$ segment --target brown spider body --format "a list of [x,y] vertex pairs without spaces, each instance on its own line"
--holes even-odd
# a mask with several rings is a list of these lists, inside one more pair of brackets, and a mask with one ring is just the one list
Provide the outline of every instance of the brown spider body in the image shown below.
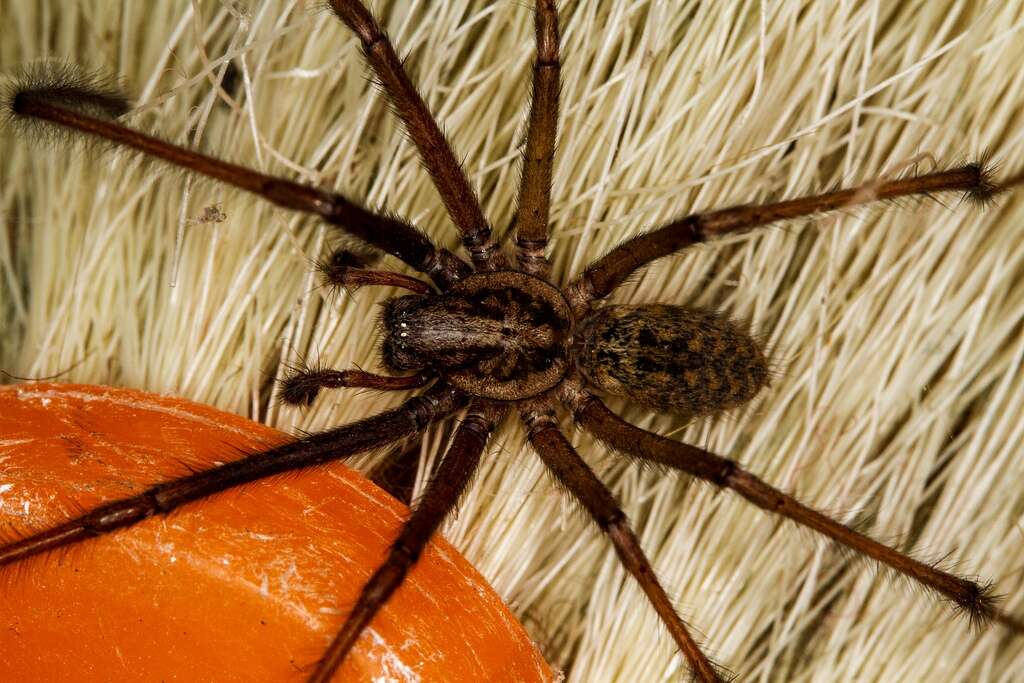
[[539,0],[535,8],[536,46],[532,98],[515,226],[514,259],[495,241],[479,201],[456,156],[384,32],[359,0],[330,0],[331,9],[359,39],[366,60],[420,154],[469,259],[440,248],[412,223],[370,210],[340,194],[268,174],[162,141],[112,120],[125,108],[119,95],[68,72],[33,79],[13,89],[5,105],[14,120],[98,138],[248,191],[284,208],[310,214],[400,260],[423,277],[359,268],[343,253],[331,258],[324,274],[338,286],[391,285],[415,292],[385,305],[382,353],[387,368],[412,374],[386,377],[357,370],[300,369],[284,382],[280,396],[289,403],[309,404],[321,388],[362,387],[390,390],[423,389],[393,409],[155,485],[137,495],[107,502],[60,524],[0,546],[0,566],[113,531],[248,482],[422,437],[425,429],[467,408],[437,469],[385,558],[345,617],[310,680],[320,682],[331,679],[469,485],[491,437],[509,413],[517,413],[532,446],[550,473],[586,512],[613,545],[625,569],[635,578],[697,679],[709,683],[722,678],[672,604],[615,497],[569,442],[555,416],[560,404],[577,425],[617,451],[642,462],[660,464],[729,491],[754,506],[807,528],[904,576],[980,622],[995,621],[1020,633],[1022,622],[999,609],[986,584],[941,569],[868,536],[762,480],[730,458],[641,429],[613,413],[592,390],[603,390],[652,408],[698,417],[741,405],[769,383],[768,361],[760,344],[737,325],[710,311],[663,305],[619,306],[602,304],[629,277],[653,261],[722,235],[740,233],[763,225],[885,200],[953,192],[981,201],[1022,179],[996,184],[984,164],[975,163],[774,202],[739,205],[682,216],[615,247],[574,277],[563,290],[551,283],[547,253],[552,169],[555,157],[561,65],[557,7],[552,0]]

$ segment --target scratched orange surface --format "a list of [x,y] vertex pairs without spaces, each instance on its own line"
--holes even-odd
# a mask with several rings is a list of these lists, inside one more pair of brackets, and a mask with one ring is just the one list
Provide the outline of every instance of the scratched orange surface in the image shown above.
[[[100,539],[0,570],[0,681],[301,681],[326,644],[393,537],[407,510],[353,470],[338,465],[255,483]],[[80,385],[28,384],[0,388],[0,538],[51,524],[104,501],[133,494],[147,485],[287,438],[268,427],[186,400],[127,390]],[[445,541],[435,542],[358,644],[335,680],[358,682],[552,681],[555,677],[514,617],[474,569]]]

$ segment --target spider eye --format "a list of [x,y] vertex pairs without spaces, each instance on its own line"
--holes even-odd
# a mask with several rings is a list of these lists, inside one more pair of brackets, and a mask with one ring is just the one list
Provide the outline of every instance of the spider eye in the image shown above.
[[415,324],[413,320],[428,302],[427,297],[416,295],[408,295],[391,299],[385,303],[381,321],[385,334],[381,350],[384,364],[388,368],[398,371],[416,370],[423,369],[426,365],[421,356],[409,342],[410,331]]

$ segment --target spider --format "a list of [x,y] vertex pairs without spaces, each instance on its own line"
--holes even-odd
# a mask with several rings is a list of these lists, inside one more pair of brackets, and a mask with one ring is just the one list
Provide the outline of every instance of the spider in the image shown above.
[[[467,276],[465,272],[457,272],[463,268],[445,254],[439,259],[447,265],[436,271],[433,276],[437,286],[455,291],[464,291],[451,281],[457,278],[466,284],[461,287],[483,286],[487,290],[487,283],[499,282],[503,288],[519,292],[522,298],[539,300],[547,303],[550,310],[544,314],[558,321],[563,321],[565,327],[591,330],[591,335],[570,340],[568,334],[555,344],[560,344],[559,351],[540,355],[545,356],[550,355],[556,361],[560,358],[568,365],[579,363],[589,379],[603,389],[612,390],[620,387],[614,386],[614,379],[606,376],[606,367],[596,363],[596,356],[600,355],[601,349],[593,350],[593,340],[601,335],[592,332],[603,325],[607,326],[611,324],[609,320],[601,318],[599,312],[588,318],[586,312],[586,286],[587,278],[570,285],[566,291],[568,296],[557,294],[551,289],[543,288],[532,279],[523,279],[511,276],[500,276],[506,278],[496,280],[497,276],[490,276],[490,280],[480,275]],[[520,402],[512,410],[526,411],[522,418],[531,429],[533,440],[549,438],[557,440],[555,445],[548,444],[549,451],[559,449],[566,451],[565,441],[557,439],[555,428],[547,417],[545,405],[538,405],[539,399],[533,387],[527,389],[517,386],[512,389],[504,388],[513,393],[496,396],[487,394],[488,387],[479,386],[479,377],[473,373],[461,373],[456,369],[447,379],[463,383],[463,390],[476,396],[504,401],[512,400]],[[401,306],[411,305],[410,299],[399,299],[389,310],[390,319],[397,327],[390,329],[387,349],[393,365],[397,367],[410,367],[423,359],[407,358],[401,343],[401,325],[404,320],[403,315],[419,315],[421,321],[428,313],[421,310],[408,311]],[[558,367],[551,375],[559,375],[553,379],[549,378],[540,384],[553,383],[549,386],[542,386],[543,391],[554,394],[578,410],[580,420],[586,422],[587,416],[579,406],[581,393],[586,390],[581,386],[581,379],[565,368]],[[929,180],[939,182],[938,189],[960,188],[983,195],[985,188],[977,167],[965,166],[961,168],[926,175]],[[478,270],[485,272],[504,272],[505,268],[485,265],[502,257],[478,234],[473,233],[470,228],[464,231],[464,241],[473,255]],[[863,192],[842,198],[838,203],[841,208],[863,199],[873,199],[902,183],[908,183],[903,189],[913,192],[921,189],[920,181],[904,179],[886,184],[871,183]],[[540,257],[542,250],[538,244],[530,244],[541,240],[526,239],[525,244],[520,244],[520,252],[518,262],[523,270],[531,275],[543,275],[544,263]],[[478,400],[472,413],[475,417],[466,423],[464,436],[468,439],[474,434],[487,430],[483,425],[496,420],[494,411],[499,410],[492,405]],[[611,271],[611,280],[598,287],[598,294],[603,294],[605,289],[610,289],[620,275],[615,273],[616,265],[619,261],[606,259],[600,262],[588,272],[591,276],[588,281],[593,281],[593,275],[599,279]],[[324,374],[307,374],[293,379],[290,385],[294,390],[303,386],[314,387],[324,384],[336,383],[344,380],[336,375]],[[670,628],[685,651],[689,641],[681,631],[681,624],[661,602],[661,614],[669,623]],[[634,386],[632,397],[642,403],[664,407],[664,403],[642,389],[637,390]],[[734,345],[744,338],[740,333],[719,320],[715,329],[718,336],[724,334],[732,339]],[[415,289],[423,290],[421,285],[416,285],[393,274],[377,275],[385,282],[397,285],[405,284]],[[365,274],[339,270],[336,275],[336,280],[343,284],[352,282],[352,278]],[[709,676],[708,666],[702,665],[700,655],[690,649],[691,661],[698,671],[702,670]],[[690,405],[689,412],[693,415],[698,415],[709,410],[708,404]],[[517,226],[520,235],[529,233],[530,229],[521,214]],[[510,307],[517,311],[521,310],[523,302],[506,302],[502,310],[506,310]],[[563,297],[562,302],[569,306],[569,313],[559,309],[559,297]],[[294,396],[298,399],[306,399],[310,393],[299,392]],[[586,357],[588,350],[592,350],[594,357],[588,366]],[[536,205],[527,200],[521,205],[528,209]],[[725,402],[711,400],[718,408],[725,407]],[[498,367],[498,371],[505,372],[515,376],[515,372]],[[528,144],[528,149],[536,150],[539,143]],[[748,383],[754,385],[763,384],[763,378]],[[424,262],[419,262],[422,269],[431,270]],[[605,432],[605,437],[614,442],[613,435]],[[423,348],[411,353],[415,356],[417,352],[422,356]],[[527,385],[537,378],[527,377]],[[662,312],[661,317],[670,317],[670,313]],[[741,403],[741,398],[734,398],[733,403]],[[599,405],[590,402],[591,398],[587,397],[588,405]],[[406,387],[413,381],[400,383]],[[645,586],[649,590],[654,590],[649,583]],[[612,311],[610,307],[596,310]],[[391,245],[397,250],[401,245]],[[450,171],[452,166],[449,162],[447,167]],[[479,290],[474,290],[473,294],[479,294]],[[461,443],[456,436],[456,444]],[[544,102],[543,98],[534,101]],[[340,12],[345,10],[334,7]],[[521,317],[522,313],[517,313],[517,317]],[[751,390],[744,397],[749,397]],[[589,425],[596,429],[596,424]],[[477,302],[482,305],[488,302]],[[401,300],[407,302],[400,305]],[[363,381],[371,381],[364,377]],[[590,420],[595,417],[591,413]]]

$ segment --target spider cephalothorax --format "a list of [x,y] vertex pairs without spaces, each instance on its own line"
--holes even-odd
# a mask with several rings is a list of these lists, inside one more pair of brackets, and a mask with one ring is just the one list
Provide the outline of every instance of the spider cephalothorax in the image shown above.
[[614,497],[573,448],[554,416],[562,404],[578,425],[612,448],[642,462],[661,464],[731,491],[752,504],[812,530],[911,579],[979,622],[995,620],[1019,633],[1021,621],[999,610],[985,585],[915,559],[799,502],[726,457],[643,430],[615,415],[595,392],[618,394],[644,406],[694,417],[718,413],[745,403],[769,382],[769,366],[763,349],[743,327],[712,311],[663,305],[617,306],[600,303],[631,275],[654,260],[722,234],[739,232],[770,223],[883,200],[953,191],[984,201],[1000,188],[981,162],[774,203],[735,206],[680,218],[649,231],[611,250],[560,289],[551,282],[547,257],[551,176],[555,156],[560,74],[558,16],[553,0],[538,0],[535,12],[537,55],[533,73],[533,93],[515,226],[515,258],[496,243],[479,201],[443,134],[372,15],[359,0],[330,0],[331,9],[360,38],[366,60],[414,142],[469,257],[469,262],[437,246],[412,224],[367,209],[344,196],[232,164],[144,135],[113,120],[128,108],[121,95],[69,70],[38,73],[12,90],[6,104],[11,119],[91,135],[230,184],[291,210],[307,212],[405,263],[423,278],[363,268],[359,259],[337,252],[323,270],[337,286],[392,285],[414,292],[385,304],[382,355],[387,368],[405,375],[378,375],[359,370],[301,369],[283,383],[282,399],[299,405],[312,402],[321,388],[364,387],[391,390],[427,388],[392,410],[153,486],[136,496],[110,502],[59,525],[0,547],[1,565],[121,528],[246,482],[380,448],[412,438],[468,406],[437,469],[383,563],[366,584],[311,678],[317,682],[331,678],[467,488],[493,432],[509,413],[516,412],[533,447],[556,480],[575,498],[612,542],[624,566],[638,582],[698,679],[712,682],[721,678],[674,608]]
[[516,271],[472,274],[441,295],[412,295],[390,300],[385,307],[382,324],[386,332],[382,349],[383,361],[388,368],[398,371],[430,369],[454,386],[474,396],[499,400],[518,400],[552,389],[568,370],[567,346],[573,325],[570,306],[560,291],[540,278]]

